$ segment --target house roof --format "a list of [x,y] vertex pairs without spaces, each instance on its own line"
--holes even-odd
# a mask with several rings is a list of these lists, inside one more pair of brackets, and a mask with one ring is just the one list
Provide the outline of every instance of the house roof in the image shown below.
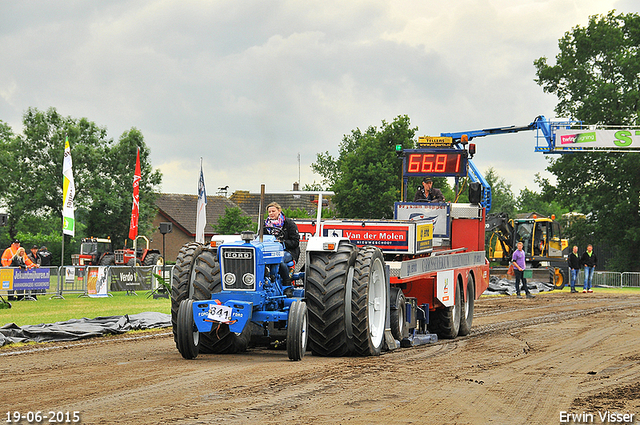
[[[186,233],[195,235],[196,231],[197,205],[197,195],[161,193],[156,200],[156,204],[160,214],[183,228]],[[207,196],[206,216],[208,225],[215,225],[220,217],[224,215],[226,208],[239,207],[235,203],[223,196]],[[206,226],[205,234],[214,234],[213,230],[210,226]],[[243,210],[243,216],[247,214]]]
[[[313,194],[307,194],[296,191],[291,193],[279,193],[265,194],[265,207],[270,203],[275,201],[284,209],[294,210],[299,209],[306,210],[311,216],[315,215],[317,208],[318,196]],[[260,193],[251,193],[247,191],[237,190],[229,198],[251,217],[257,217],[260,206]],[[330,205],[330,197],[323,197],[323,206]]]

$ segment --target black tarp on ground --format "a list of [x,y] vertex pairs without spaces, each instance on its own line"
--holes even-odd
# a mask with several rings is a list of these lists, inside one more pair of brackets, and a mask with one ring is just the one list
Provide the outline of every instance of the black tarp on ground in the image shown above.
[[[491,276],[489,284],[483,295],[512,295],[516,293],[515,288],[515,280],[508,280],[499,278],[496,276]],[[536,293],[554,290],[554,287],[548,282],[535,282],[530,279],[527,279],[527,286],[531,293]]]
[[68,321],[49,324],[29,325],[20,327],[12,323],[6,325],[0,328],[0,347],[12,343],[27,342],[71,341],[111,334],[119,334],[134,330],[171,327],[171,315],[155,312],[145,312],[134,315],[98,317],[93,319],[73,319]]

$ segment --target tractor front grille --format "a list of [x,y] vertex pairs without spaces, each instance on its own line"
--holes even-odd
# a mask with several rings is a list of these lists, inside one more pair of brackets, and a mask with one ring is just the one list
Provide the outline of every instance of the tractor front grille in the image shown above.
[[252,247],[221,247],[221,269],[223,290],[236,290],[255,291],[256,287],[256,268],[255,249]]
[[118,264],[123,264],[124,262],[124,250],[115,250],[115,263]]

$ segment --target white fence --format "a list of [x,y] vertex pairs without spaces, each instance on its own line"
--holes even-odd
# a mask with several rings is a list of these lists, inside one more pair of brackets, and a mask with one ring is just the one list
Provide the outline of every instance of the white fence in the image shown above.
[[[3,267],[2,284],[0,288],[0,295],[16,298],[35,299],[42,296],[62,297],[75,294],[81,296],[89,294],[91,274],[89,268],[97,269],[98,266],[64,266],[60,267],[47,267],[50,275],[48,289],[29,289],[27,282],[25,289],[14,291],[17,287],[13,285],[13,268]],[[103,274],[106,278],[108,291],[125,291],[133,296],[138,291],[153,292],[162,287],[156,276],[163,276],[163,266],[139,266],[135,267],[125,266],[99,266],[103,270]],[[170,284],[172,279],[174,266],[170,265],[164,265],[164,281]],[[42,268],[31,270],[42,270]]]
[[[593,286],[618,287],[620,288],[625,287],[640,287],[640,272],[625,272],[621,273],[617,272],[597,271],[594,272],[592,283]],[[584,282],[584,271],[580,269],[576,284],[578,286],[582,286]]]

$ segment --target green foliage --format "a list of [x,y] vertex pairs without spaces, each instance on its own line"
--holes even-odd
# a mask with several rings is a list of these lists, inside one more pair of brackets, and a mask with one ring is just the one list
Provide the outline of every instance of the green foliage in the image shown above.
[[219,218],[217,225],[212,225],[215,232],[219,234],[226,235],[240,234],[242,231],[246,231],[248,230],[256,232],[257,230],[257,224],[253,222],[251,218],[243,214],[241,209],[238,207],[226,207],[224,215]]
[[[288,218],[315,218],[317,212],[314,212],[314,214],[310,214],[305,210],[301,208],[297,208],[293,210],[286,208],[282,210],[284,216]],[[323,208],[321,212],[321,218],[331,218],[335,216],[334,212],[328,209]],[[265,218],[266,220],[266,215]]]
[[[640,14],[615,15],[613,11],[604,16],[591,16],[587,27],[576,26],[559,41],[560,52],[556,57],[556,65],[550,67],[544,57],[535,61],[538,83],[546,92],[556,94],[560,100],[555,110],[558,114],[582,120],[587,124],[626,125],[639,125],[640,88],[637,83],[640,72]],[[635,271],[640,270],[640,199],[640,153],[599,153],[566,154],[553,161],[547,169],[556,177],[556,183],[543,181],[544,200],[557,199],[572,210],[586,214],[586,220],[570,226],[568,232],[573,242],[582,246],[587,243],[608,247],[613,256],[608,265],[608,270]]]
[[400,188],[402,183],[401,170],[402,161],[397,158],[395,146],[399,144],[405,149],[414,148],[414,139],[417,128],[411,128],[409,116],[398,116],[391,124],[383,120],[381,129],[371,126],[363,132],[359,129],[352,130],[351,135],[345,135],[339,147],[339,157],[335,158],[327,152],[318,154],[316,162],[312,166],[313,171],[323,177],[322,184],[328,187],[335,192],[334,199],[338,216],[346,218],[388,218],[393,216],[393,202],[400,200]]
[[503,178],[499,176],[494,168],[490,167],[487,171],[484,177],[492,189],[492,201],[491,210],[487,213],[497,213],[504,212],[511,218],[515,217],[516,209],[515,205],[516,203],[515,197],[511,188],[511,184],[507,183]]
[[598,15],[591,16],[587,27],[576,26],[559,41],[560,51],[556,57],[556,64],[552,66],[547,64],[547,57],[542,57],[534,61],[537,77],[536,82],[543,87],[545,92],[555,94],[560,100],[554,111],[560,116],[574,117],[590,124],[636,124],[638,120],[638,107],[640,100],[640,94],[638,88],[638,75],[640,71],[640,15],[634,13],[615,15],[612,10],[606,16]]
[[[542,193],[538,193],[525,188],[520,193],[517,200],[518,212],[525,213],[535,212],[548,217],[555,215],[559,220],[563,214],[567,213],[571,210],[561,205],[556,199],[547,199]],[[540,174],[536,174],[536,181],[541,182]]]
[[[70,144],[76,193],[74,201],[76,209],[76,239],[86,236],[111,236],[116,247],[123,244],[128,235],[132,203],[132,187],[136,156],[136,147],[140,148],[141,169],[139,234],[150,233],[155,212],[155,194],[162,178],[160,171],[152,169],[149,160],[150,152],[143,139],[141,132],[135,128],[123,133],[117,143],[107,137],[107,130],[84,118],[63,117],[53,108],[43,111],[30,107],[23,115],[24,135],[14,135],[9,127],[0,122],[0,178],[5,184],[0,196],[0,202],[9,215],[5,234],[6,242],[21,233],[48,235],[61,234],[62,224],[62,168],[65,138],[68,134]],[[78,250],[73,240],[65,248],[65,264],[69,262],[71,253]],[[48,247],[53,253],[56,248],[52,245]]]

